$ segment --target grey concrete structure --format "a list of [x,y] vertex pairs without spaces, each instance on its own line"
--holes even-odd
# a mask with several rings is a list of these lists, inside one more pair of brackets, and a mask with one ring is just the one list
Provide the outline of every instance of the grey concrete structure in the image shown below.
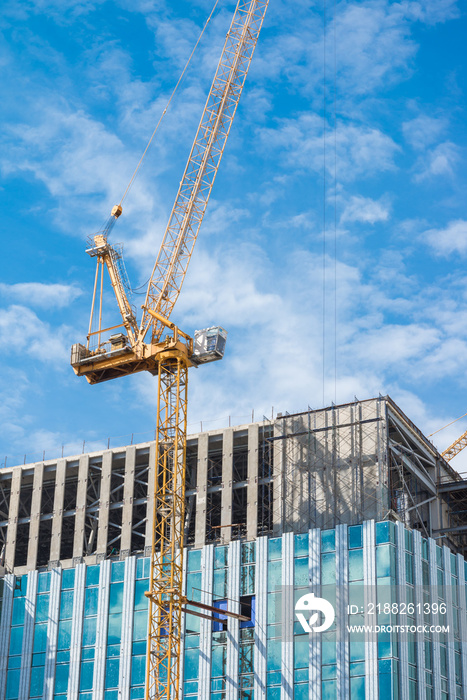
[[[190,546],[201,547],[208,542],[226,544],[238,538],[252,540],[261,535],[280,535],[285,532],[305,532],[310,528],[328,529],[339,524],[351,525],[368,520],[394,519],[448,544],[455,551],[465,554],[466,515],[456,514],[449,504],[453,483],[458,495],[464,482],[388,396],[374,399],[291,415],[278,415],[276,419],[190,436],[188,441],[186,542]],[[155,446],[154,442],[8,468],[0,470],[0,573],[24,573],[40,567],[71,567],[83,562],[93,564],[109,557],[124,558],[132,554],[151,552]]]

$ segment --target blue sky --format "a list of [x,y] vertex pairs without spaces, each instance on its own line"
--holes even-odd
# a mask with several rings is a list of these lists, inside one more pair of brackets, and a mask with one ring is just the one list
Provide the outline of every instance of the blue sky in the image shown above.
[[[218,323],[230,332],[224,361],[190,372],[189,431],[234,424],[280,411],[298,411],[387,393],[428,434],[466,412],[467,318],[466,102],[465,7],[455,0],[341,1],[272,0],[174,319],[186,332]],[[98,230],[120,198],[214,1],[210,0],[107,2],[60,0],[13,0],[3,10],[0,50],[2,81],[0,148],[2,235],[0,294],[1,393],[0,462],[30,461],[65,454],[112,444],[148,438],[154,428],[156,387],[150,375],[139,375],[91,387],[69,367],[69,346],[86,338],[95,264],[85,253],[87,236]],[[143,284],[150,274],[235,4],[222,0],[125,204],[124,213],[112,233],[114,243],[123,242],[126,266],[134,288]],[[433,438],[441,450],[467,427],[464,419]],[[467,455],[460,455],[452,465],[467,470]],[[109,290],[106,304],[117,312]]]

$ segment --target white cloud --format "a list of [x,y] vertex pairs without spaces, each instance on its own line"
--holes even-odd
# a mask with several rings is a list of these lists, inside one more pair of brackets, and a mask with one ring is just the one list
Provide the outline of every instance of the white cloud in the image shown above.
[[[377,173],[395,169],[394,158],[400,147],[388,136],[378,129],[354,124],[338,126],[335,138],[337,153],[337,174],[339,181],[351,181],[360,176],[369,176]],[[259,134],[264,150],[269,154],[274,150],[283,152],[289,165],[321,173],[323,169],[323,120],[314,114],[305,113],[294,119],[281,120],[277,129],[260,129]],[[334,157],[329,157],[327,163],[328,172],[334,176]],[[331,148],[330,142],[327,148]]]
[[375,200],[358,195],[351,197],[346,204],[343,212],[341,216],[341,223],[350,222],[357,222],[373,224],[383,221],[387,221],[389,217],[389,206],[383,199]]
[[447,141],[438,145],[429,151],[415,166],[416,173],[415,178],[416,181],[422,181],[431,177],[446,176],[452,177],[456,166],[460,159],[460,150],[458,146],[451,142]]
[[82,294],[82,290],[73,285],[34,283],[30,283],[18,283],[10,285],[4,283],[0,283],[0,294],[7,299],[17,302],[51,310],[67,306]]
[[406,140],[414,149],[419,150],[425,149],[437,141],[442,132],[447,128],[447,119],[443,117],[433,117],[422,114],[415,118],[403,123],[402,127],[404,136]]
[[58,366],[61,364],[66,367],[66,362],[69,358],[70,338],[70,329],[63,325],[58,328],[51,328],[49,324],[41,320],[33,311],[26,307],[18,305],[13,305],[5,309],[0,309],[0,347],[5,355],[15,355],[16,358],[22,354],[31,356],[38,360],[54,364]]
[[431,229],[426,231],[420,236],[420,240],[426,243],[437,253],[446,257],[455,252],[464,255],[467,253],[467,221],[462,219],[452,221],[443,229]]

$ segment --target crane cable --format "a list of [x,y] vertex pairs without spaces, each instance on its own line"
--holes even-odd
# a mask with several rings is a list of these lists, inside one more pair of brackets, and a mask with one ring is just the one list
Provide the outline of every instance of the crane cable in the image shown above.
[[119,206],[121,207],[131,187],[146,154],[157,132],[162,121],[179,86],[191,61],[201,39],[214,13],[220,0],[216,0],[213,8],[204,26],[179,78],[162,113],[143,153],[124,193],[120,201]]
[[458,421],[467,416],[467,413],[466,413],[454,420],[449,423],[441,428],[428,435],[427,437],[430,437],[441,431]]

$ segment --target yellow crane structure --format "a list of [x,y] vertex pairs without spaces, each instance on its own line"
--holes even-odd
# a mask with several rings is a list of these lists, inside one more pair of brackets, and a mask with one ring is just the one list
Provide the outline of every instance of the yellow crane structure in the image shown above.
[[445,450],[441,454],[444,458],[448,462],[466,447],[467,447],[467,430],[458,438]]
[[[72,346],[71,363],[75,373],[93,384],[145,370],[158,377],[154,514],[149,597],[149,622],[146,687],[146,698],[153,700],[178,700],[180,696],[180,665],[181,615],[187,602],[182,589],[185,495],[185,470],[188,367],[223,358],[227,332],[218,327],[195,332],[194,339],[169,320],[182,286],[263,22],[269,0],[238,0],[214,78],[149,283],[140,323],[125,291],[129,288],[120,248],[108,242],[109,233],[122,213],[121,205],[115,206],[104,229],[92,237],[87,253],[97,261],[90,322],[86,345],[78,343]],[[107,269],[121,316],[121,324],[102,329],[103,284],[105,268]],[[96,314],[98,330],[92,330]]]

